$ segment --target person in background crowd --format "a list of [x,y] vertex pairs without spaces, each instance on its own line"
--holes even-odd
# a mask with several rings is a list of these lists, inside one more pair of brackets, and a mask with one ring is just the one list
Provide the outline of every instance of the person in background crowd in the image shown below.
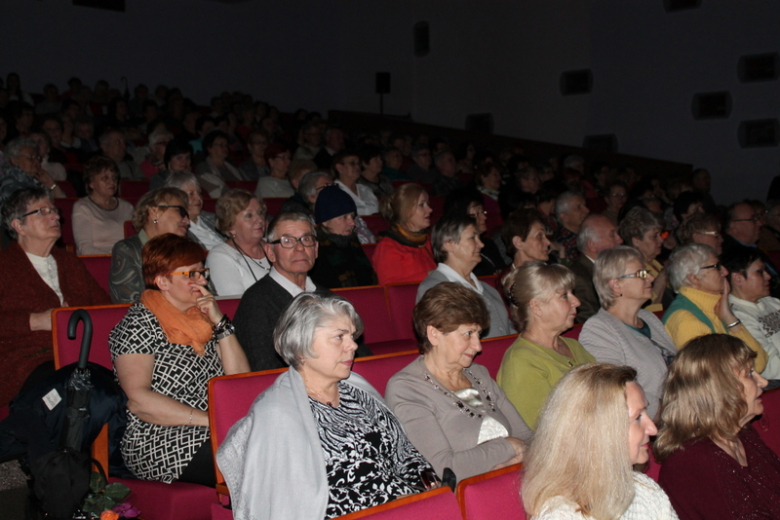
[[8,198],[15,192],[24,188],[42,187],[50,191],[54,198],[64,198],[65,194],[48,173],[42,167],[35,142],[23,137],[19,137],[9,142],[4,150],[4,162],[2,168],[2,177],[0,177],[0,210]]
[[163,186],[177,188],[183,191],[188,196],[188,205],[187,210],[190,222],[188,230],[188,237],[197,242],[208,252],[224,242],[225,238],[216,229],[216,217],[213,213],[202,210],[203,205],[202,190],[196,176],[189,172],[178,172],[169,174]]
[[470,187],[450,192],[445,201],[443,214],[460,217],[469,217],[475,220],[483,247],[480,253],[482,261],[474,268],[473,272],[477,277],[495,275],[501,271],[506,265],[500,250],[495,241],[488,236],[487,223],[488,217],[484,209],[482,194]]
[[347,150],[343,150],[334,155],[333,160],[333,169],[336,173],[337,177],[335,184],[343,190],[352,198],[356,205],[358,215],[364,216],[378,213],[379,209],[379,202],[372,189],[365,185],[357,182],[361,177],[361,170],[360,159],[357,153]]
[[693,243],[708,245],[715,251],[719,257],[722,253],[722,247],[724,240],[721,231],[721,226],[719,220],[715,216],[703,213],[696,213],[688,218],[677,230],[677,237],[680,245],[685,245]]
[[607,207],[601,214],[610,219],[616,227],[619,223],[619,219],[621,211],[628,199],[628,187],[623,181],[615,181],[610,184],[606,191],[605,200]]
[[228,161],[229,150],[228,145],[228,136],[225,132],[215,129],[206,134],[202,141],[202,146],[207,155],[206,159],[197,166],[195,172],[202,186],[211,198],[219,198],[223,192],[228,189],[224,181],[231,181],[244,180],[243,175],[232,165]]
[[269,139],[265,132],[261,130],[251,130],[246,137],[246,143],[250,156],[239,168],[245,178],[251,181],[256,181],[269,174],[269,165],[265,158],[265,151],[269,144]]
[[383,164],[381,150],[375,146],[366,146],[360,151],[361,173],[358,183],[371,189],[377,199],[392,195],[393,191],[393,187],[389,179],[383,175]]
[[[725,231],[723,250],[724,255],[728,255],[731,249],[743,246],[756,248],[761,228],[760,222],[763,216],[756,213],[750,203],[742,202],[730,205],[726,211],[726,216],[723,227]],[[777,268],[766,253],[758,249],[765,266],[771,277],[770,282],[770,290],[773,297],[780,297],[780,273]]]
[[589,212],[584,199],[579,193],[569,191],[563,193],[557,197],[555,204],[555,215],[560,226],[553,237],[553,241],[563,245],[565,252],[565,260],[572,264],[578,260],[580,254],[577,248],[577,238],[582,222]]
[[150,179],[155,175],[159,173],[165,169],[165,155],[168,143],[173,139],[173,135],[166,129],[159,129],[154,131],[150,134],[148,139],[149,143],[149,153],[140,165],[141,170],[146,178]]
[[645,259],[645,269],[654,277],[653,297],[645,309],[653,312],[657,312],[662,310],[670,304],[673,297],[667,290],[667,272],[662,265],[656,258],[661,254],[663,242],[662,232],[664,223],[651,211],[641,206],[637,206],[628,211],[622,220],[619,228],[619,232],[624,244],[631,246],[638,250]]
[[293,196],[295,192],[289,182],[288,175],[291,159],[290,153],[284,145],[275,143],[268,146],[265,151],[265,157],[270,169],[268,175],[260,178],[258,182],[255,194],[257,198],[288,198]]

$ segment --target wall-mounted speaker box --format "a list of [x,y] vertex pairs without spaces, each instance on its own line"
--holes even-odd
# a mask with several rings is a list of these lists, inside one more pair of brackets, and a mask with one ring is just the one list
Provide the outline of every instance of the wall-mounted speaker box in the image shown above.
[[492,133],[494,126],[494,119],[492,113],[485,113],[481,114],[471,114],[466,117],[465,129],[468,131],[477,132]]
[[776,119],[765,119],[763,120],[756,120],[742,121],[739,126],[738,133],[738,138],[740,147],[745,148],[770,147],[776,147],[780,141],[780,122]]
[[693,96],[691,107],[693,117],[698,120],[709,119],[728,118],[732,108],[732,100],[729,92],[712,92],[710,93],[698,93]]
[[391,92],[391,74],[388,72],[376,72],[376,94],[387,94]]
[[414,39],[414,53],[416,57],[423,57],[430,53],[430,32],[429,23],[425,21],[416,22],[413,29]]
[[560,87],[562,95],[574,95],[590,93],[592,89],[593,79],[591,69],[580,70],[563,72],[560,79]]
[[663,0],[664,10],[667,12],[675,12],[692,9],[696,9],[700,7],[701,0]]
[[595,135],[585,136],[583,143],[583,148],[600,151],[614,153],[618,152],[618,141],[615,134],[603,134],[599,135]]
[[91,7],[110,10],[124,12],[125,10],[125,0],[73,0],[73,5],[78,6]]
[[737,73],[741,82],[756,82],[777,80],[780,75],[780,55],[776,52],[772,53],[759,54],[742,56],[739,60]]

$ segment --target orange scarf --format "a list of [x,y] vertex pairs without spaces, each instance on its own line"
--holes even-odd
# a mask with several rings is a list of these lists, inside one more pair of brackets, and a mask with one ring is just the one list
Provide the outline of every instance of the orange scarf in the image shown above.
[[168,339],[172,343],[192,346],[195,353],[201,356],[205,354],[205,345],[212,339],[214,325],[208,317],[202,313],[198,307],[193,307],[183,312],[172,305],[163,295],[160,291],[147,289],[143,291],[140,302],[155,315]]

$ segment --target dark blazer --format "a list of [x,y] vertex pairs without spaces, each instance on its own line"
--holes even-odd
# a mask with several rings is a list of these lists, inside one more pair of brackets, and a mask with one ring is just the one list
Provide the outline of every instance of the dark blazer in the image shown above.
[[583,323],[589,318],[597,313],[601,307],[599,298],[593,283],[594,264],[586,255],[581,254],[580,258],[570,267],[575,275],[575,282],[574,293],[581,303],[577,310],[576,323]]

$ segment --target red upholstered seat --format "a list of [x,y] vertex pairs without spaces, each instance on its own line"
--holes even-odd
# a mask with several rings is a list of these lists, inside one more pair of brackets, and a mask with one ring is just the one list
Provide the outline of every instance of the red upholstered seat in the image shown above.
[[656,461],[652,450],[649,451],[650,458],[644,473],[655,481],[657,482],[660,474],[661,464]]
[[763,394],[761,398],[764,409],[763,413],[752,425],[770,449],[780,456],[780,389],[774,389]]
[[459,482],[456,489],[456,493],[463,520],[486,520],[503,519],[526,520],[526,515],[520,496],[520,473],[521,463],[510,466],[465,479]]
[[122,180],[120,183],[119,193],[122,198],[139,198],[149,191],[149,180]]
[[333,289],[333,291],[351,302],[363,321],[364,325],[364,331],[363,335],[364,341],[370,348],[371,344],[399,339],[391,321],[391,317],[387,305],[383,286],[369,286]]
[[385,293],[393,327],[396,333],[397,338],[410,339],[416,339],[412,320],[413,310],[415,305],[417,290],[420,283],[408,283],[390,284],[385,287]]
[[474,362],[486,367],[491,377],[495,379],[506,351],[514,342],[517,338],[517,335],[508,335],[484,340],[481,342],[482,348],[482,352],[475,358]]
[[394,520],[398,519],[411,520],[462,520],[455,496],[448,487],[442,487],[430,491],[406,497],[384,504],[339,517],[343,520],[356,520],[362,518],[366,518],[374,520]]
[[364,377],[380,394],[384,396],[387,383],[392,376],[411,363],[419,354],[417,351],[405,352],[382,355],[356,359],[353,364],[352,371]]
[[205,198],[204,197],[203,202],[202,210],[214,213],[216,212],[216,207],[217,199],[213,198]]
[[[389,224],[381,215],[377,214],[367,215],[361,217],[364,221],[371,232],[376,236],[378,241],[380,239],[379,234],[389,228]],[[369,258],[373,258],[370,255]]]
[[75,197],[69,197],[54,199],[54,205],[60,210],[61,220],[61,242],[66,245],[75,245],[75,240],[72,225],[72,220],[73,206],[79,199]]
[[86,267],[89,272],[102,288],[108,293],[109,291],[109,278],[111,263],[111,255],[80,255],[79,257]]
[[135,235],[136,234],[136,230],[133,226],[132,221],[125,221],[124,224],[124,234],[125,238],[128,238]]
[[257,181],[233,180],[229,181],[225,181],[227,186],[233,189],[243,189],[254,193],[256,189],[257,185]]
[[267,213],[270,221],[270,218],[279,214],[283,205],[288,199],[282,197],[280,198],[264,198],[263,200],[267,207]]
[[225,314],[232,320],[234,317],[238,306],[240,302],[240,298],[233,298],[229,299],[218,299],[217,303],[221,311]]
[[374,252],[376,248],[377,244],[375,243],[367,243],[361,245],[363,249],[364,252],[369,260],[370,261],[372,260]]
[[58,185],[68,198],[78,198],[78,195],[75,189],[70,182],[66,181],[56,181],[57,186]]
[[563,337],[570,338],[577,340],[578,340],[583,324],[575,324],[574,326],[563,334],[562,335]]

